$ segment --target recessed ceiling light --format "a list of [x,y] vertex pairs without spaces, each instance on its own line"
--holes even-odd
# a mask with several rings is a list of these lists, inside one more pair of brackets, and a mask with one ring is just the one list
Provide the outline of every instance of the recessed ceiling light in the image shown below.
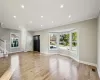
[[43,18],[43,16],[40,17]]
[[63,8],[64,6],[64,4],[62,4],[61,3],[60,8]]
[[43,26],[42,24],[41,27]]
[[16,18],[16,16],[12,16],[15,18]]
[[32,21],[28,22],[31,23],[32,23]]
[[22,3],[21,8],[25,9],[24,8],[24,5]]
[[70,18],[71,18],[71,15],[67,16]]
[[54,21],[51,22],[54,23]]

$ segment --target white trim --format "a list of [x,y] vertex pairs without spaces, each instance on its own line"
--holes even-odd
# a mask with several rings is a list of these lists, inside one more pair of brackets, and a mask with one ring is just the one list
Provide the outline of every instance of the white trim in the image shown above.
[[59,53],[52,53],[44,52],[40,52],[41,54],[48,55],[54,55]]
[[27,52],[32,51],[34,50],[27,50]]
[[[78,47],[79,39],[78,41],[79,37],[79,33],[77,29],[75,29],[71,31],[70,34],[70,39],[71,37],[70,41],[71,39],[70,44],[70,50],[73,51],[78,51]],[[73,33],[76,32],[77,34],[77,41],[72,41],[72,33]],[[77,42],[77,45],[75,50],[72,49],[72,42]],[[78,54],[78,53],[77,52],[77,54]]]
[[84,61],[79,61],[79,63],[83,63],[84,64],[93,66],[97,67],[97,64]]
[[78,62],[79,62],[79,60],[71,56],[64,54],[60,54],[58,55],[70,57],[71,58]]
[[97,69],[97,70],[99,78],[100,78],[100,72],[98,68]]
[[50,52],[52,53],[48,53],[48,55],[52,55],[57,54],[59,53],[54,53]]
[[41,54],[48,54],[48,52],[42,52],[40,51]]
[[60,54],[58,55],[65,56],[69,57],[80,63],[93,66],[96,67],[97,67],[97,64],[88,62],[82,61],[81,61],[77,59],[72,56],[67,55],[63,54]]
[[8,54],[14,53],[23,52],[29,52],[27,51],[16,51],[14,52],[8,52]]
[[8,55],[13,53],[24,52],[22,51],[17,51],[13,52],[8,52]]

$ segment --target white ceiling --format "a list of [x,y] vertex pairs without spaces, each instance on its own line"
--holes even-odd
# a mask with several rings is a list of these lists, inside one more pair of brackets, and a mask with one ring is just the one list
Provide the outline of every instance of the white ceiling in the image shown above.
[[[23,26],[27,29],[31,31],[35,31],[49,28],[54,27],[55,27],[68,24],[75,22],[77,22],[93,18],[97,17],[99,12],[99,0],[0,0],[0,22],[4,23],[1,25],[5,28],[16,29],[20,29],[19,26],[21,27]],[[22,3],[24,5],[24,9],[22,8],[21,7]],[[62,8],[60,8],[60,4],[61,5],[65,6]],[[14,17],[12,16],[16,16],[16,20]],[[69,15],[71,16],[69,19]],[[43,16],[43,18],[40,17]],[[53,20],[53,24],[52,22]],[[42,25],[44,26],[41,26]]]

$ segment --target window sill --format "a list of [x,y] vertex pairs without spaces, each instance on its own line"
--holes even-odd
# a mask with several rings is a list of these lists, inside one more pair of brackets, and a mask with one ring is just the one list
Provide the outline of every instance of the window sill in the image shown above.
[[69,50],[69,47],[59,47],[59,49]]

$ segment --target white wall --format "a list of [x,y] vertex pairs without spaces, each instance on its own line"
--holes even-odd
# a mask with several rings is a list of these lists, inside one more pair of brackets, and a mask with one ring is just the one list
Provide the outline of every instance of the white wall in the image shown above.
[[[27,51],[32,51],[32,46],[33,48],[32,43],[32,37],[31,33],[24,29],[20,31],[21,30],[18,30],[6,29],[1,27],[0,28],[0,39],[7,40],[7,48],[8,52],[15,53],[13,52]],[[20,48],[10,48],[10,33],[18,33],[19,35],[19,42],[20,40],[19,44],[20,42],[19,47]]]
[[[20,47],[18,48],[10,48],[10,33],[18,33],[19,35],[19,37],[21,37],[20,32],[21,31],[9,29],[5,29],[0,27],[0,39],[7,40],[7,48],[8,52],[16,52],[20,51]],[[20,41],[20,40],[19,39],[19,41]],[[20,46],[20,45],[19,44],[19,46]]]
[[[75,55],[77,54],[70,53],[70,56],[75,58],[76,59],[80,59],[80,61],[83,61],[95,64],[97,63],[96,58],[97,60],[97,53],[96,55],[97,51],[97,19],[92,19],[90,20],[82,21],[80,22],[67,25],[58,27],[45,30],[38,31],[33,33],[33,35],[40,35],[40,52],[43,53],[48,53],[46,54],[51,53],[51,54],[53,53],[57,53],[57,51],[49,51],[49,38],[48,34],[49,32],[53,32],[59,30],[57,31],[71,28],[76,28],[78,30],[79,34],[79,54]],[[67,54],[67,51],[60,51],[63,52],[65,54]]]
[[85,21],[85,23],[81,23],[80,28],[81,28],[80,31],[79,36],[80,34],[79,39],[79,40],[80,44],[79,42],[80,48],[79,53],[80,51],[79,57],[81,61],[83,61],[97,64],[97,19],[95,19],[93,20]]
[[33,51],[33,37],[30,31],[29,33],[27,30],[26,42],[26,51]]
[[21,51],[26,51],[26,46],[27,36],[27,32],[25,28],[21,28]]
[[49,35],[47,31],[45,30],[43,31],[35,32],[34,35],[40,35],[40,52],[43,53],[48,53],[49,47],[48,49],[49,43],[48,44],[49,39],[49,36],[47,35]]
[[98,22],[98,56],[97,54],[98,58],[97,60],[98,64],[98,72],[100,77],[100,15],[99,13]]

